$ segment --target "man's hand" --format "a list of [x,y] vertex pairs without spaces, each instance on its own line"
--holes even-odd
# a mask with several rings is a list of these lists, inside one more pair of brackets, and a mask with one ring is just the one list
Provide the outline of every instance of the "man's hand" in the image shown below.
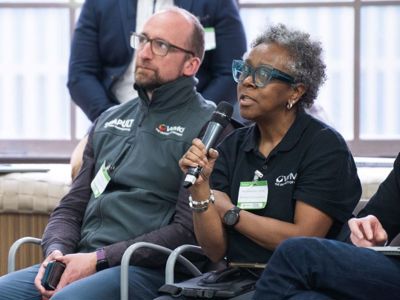
[[91,253],[79,253],[66,255],[62,257],[58,260],[64,263],[66,266],[65,270],[56,289],[56,292],[69,284],[80,279],[90,276],[96,272],[96,264],[97,260],[95,251]]
[[367,216],[362,218],[353,218],[348,221],[349,229],[350,227],[351,233],[350,238],[353,244],[359,247],[381,246],[384,245],[387,240],[387,234],[379,221],[376,217],[372,215]]
[[40,266],[38,273],[35,278],[34,283],[36,287],[39,291],[42,296],[42,299],[48,299],[53,295],[55,291],[46,290],[42,285],[41,282],[45,272],[45,269],[50,261],[57,260],[59,260],[64,255],[58,250],[54,250],[43,262]]
[[[95,252],[89,253],[85,253],[71,254],[64,256],[59,250],[55,250],[46,258],[40,267],[37,275],[34,282],[36,287],[42,295],[42,299],[45,300],[51,298],[53,294],[60,290],[67,285],[75,281],[88,276],[96,272],[96,264],[97,260]],[[66,266],[65,270],[55,291],[43,289],[45,288],[41,285],[41,281],[48,263],[53,260],[56,260],[64,263]]]

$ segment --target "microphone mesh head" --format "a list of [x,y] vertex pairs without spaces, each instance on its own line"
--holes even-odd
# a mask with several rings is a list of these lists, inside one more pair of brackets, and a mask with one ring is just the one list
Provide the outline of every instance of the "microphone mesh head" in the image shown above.
[[218,105],[212,116],[211,121],[211,122],[215,122],[220,124],[224,128],[230,121],[233,111],[233,106],[229,103],[225,101],[221,101]]

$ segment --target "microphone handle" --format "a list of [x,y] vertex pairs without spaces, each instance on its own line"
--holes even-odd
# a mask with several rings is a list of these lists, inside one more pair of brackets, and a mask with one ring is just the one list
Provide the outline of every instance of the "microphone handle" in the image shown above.
[[[211,121],[213,122],[210,122],[202,139],[207,151],[212,147],[213,147],[219,136],[222,132],[224,128],[220,123]],[[189,168],[185,176],[184,183],[183,181],[183,186],[184,188],[188,188],[194,184],[200,173],[202,169],[202,167],[198,166],[197,167],[193,167]]]
[[207,151],[212,147],[213,147],[220,134],[221,134],[224,128],[220,123],[214,122],[210,122],[202,139],[203,144],[204,144]]
[[202,170],[202,167],[198,166],[197,167],[193,167],[189,168],[186,174],[185,179],[183,183],[183,187],[187,189],[188,188],[194,184]]

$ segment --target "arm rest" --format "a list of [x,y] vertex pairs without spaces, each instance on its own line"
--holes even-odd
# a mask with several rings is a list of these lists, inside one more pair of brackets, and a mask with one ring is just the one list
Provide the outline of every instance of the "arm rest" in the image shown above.
[[[156,244],[145,242],[137,242],[126,249],[122,258],[121,263],[121,300],[128,300],[128,296],[129,292],[128,288],[129,286],[128,282],[129,264],[131,257],[134,252],[140,248],[145,247],[151,248],[159,251],[166,254],[171,254],[173,251],[170,249]],[[180,255],[178,253],[174,259],[174,265],[176,260],[180,262],[185,266],[191,271],[193,275],[197,276],[201,274],[201,272],[187,259]],[[187,245],[188,246],[196,247],[197,246]],[[173,268],[172,273],[173,275]]]
[[197,267],[196,268],[193,264],[189,262],[189,264],[186,263],[187,259],[182,256],[181,253],[188,251],[194,252],[196,253],[203,254],[203,252],[200,246],[190,245],[183,245],[178,247],[173,251],[172,251],[168,258],[166,265],[165,276],[165,283],[168,284],[173,284],[174,282],[174,271],[176,260],[184,264],[184,265],[194,276],[198,276],[202,274]]
[[15,241],[10,248],[8,255],[8,273],[15,271],[16,254],[18,250],[23,244],[27,243],[31,243],[39,245],[41,244],[41,239],[32,237],[24,237]]
[[166,254],[168,254],[172,252],[172,250],[168,249],[168,248],[151,243],[145,242],[138,242],[134,244],[133,244],[126,249],[123,255],[121,262],[121,279],[120,277],[121,285],[120,284],[121,292],[121,300],[127,300],[129,299],[128,295],[129,293],[129,280],[128,282],[129,273],[128,275],[129,269],[129,264],[131,257],[134,252],[140,248],[145,247],[151,248],[157,250]]

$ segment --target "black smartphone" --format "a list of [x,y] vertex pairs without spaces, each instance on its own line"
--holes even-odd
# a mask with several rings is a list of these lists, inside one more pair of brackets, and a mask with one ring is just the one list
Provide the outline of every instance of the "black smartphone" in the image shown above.
[[47,290],[55,290],[66,267],[64,263],[57,261],[50,261],[47,266],[45,270],[45,272],[41,282],[42,286]]

